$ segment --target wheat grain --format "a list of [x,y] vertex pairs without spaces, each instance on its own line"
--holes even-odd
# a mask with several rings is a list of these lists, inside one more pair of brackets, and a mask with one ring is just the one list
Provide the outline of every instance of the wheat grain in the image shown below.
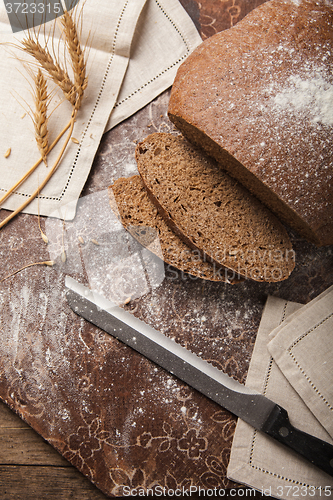
[[74,77],[74,85],[76,96],[75,104],[74,105],[75,109],[79,109],[81,105],[83,95],[88,83],[88,79],[86,75],[86,64],[84,54],[81,48],[79,37],[75,23],[71,15],[67,10],[61,18],[61,20],[65,36],[66,43],[71,60]]
[[38,224],[41,236],[44,242],[47,244],[49,243],[49,240],[47,236],[43,231],[41,227],[40,221],[39,204],[39,194],[38,192],[37,198],[38,216]]
[[11,148],[8,148],[5,154],[4,155],[5,158],[8,158],[10,156],[11,152]]
[[47,244],[49,243],[49,240],[45,233],[41,230],[41,236],[44,242]]
[[42,71],[38,68],[38,72],[35,78],[35,106],[36,110],[33,117],[34,121],[35,132],[35,136],[38,148],[41,154],[43,161],[47,167],[47,157],[49,146],[48,138],[49,136],[47,125],[47,117],[48,99],[47,84],[46,80],[43,75]]

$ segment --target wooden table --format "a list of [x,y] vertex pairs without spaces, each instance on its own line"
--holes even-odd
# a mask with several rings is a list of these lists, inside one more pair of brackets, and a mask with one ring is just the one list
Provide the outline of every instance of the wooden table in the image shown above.
[[[9,409],[4,403],[0,403],[0,500],[99,500],[108,498],[36,432]],[[231,353],[223,368],[240,380],[244,381],[263,306],[268,293],[278,294],[289,300],[296,300],[305,303],[333,283],[333,269],[329,250],[317,250],[293,235],[293,242],[296,247],[298,258],[297,268],[292,279],[279,287],[260,285],[256,287],[250,285],[228,292],[241,312],[244,305],[244,292],[250,299],[250,313],[247,321],[231,328],[235,336],[243,335],[243,351]],[[180,0],[192,17],[204,38],[231,26],[264,0],[229,0],[223,3],[218,0]],[[93,166],[92,173],[85,188],[84,194],[92,193],[108,186],[111,181],[104,166],[116,160],[110,146],[126,133],[135,129],[139,140],[152,132],[148,110],[142,110],[135,116],[105,135]],[[24,414],[27,402],[22,391],[18,390],[15,395],[4,392],[3,397],[37,428],[41,434],[45,433],[43,418],[36,419],[32,413]],[[21,215],[11,224],[14,246],[26,233],[33,234],[36,222],[36,217]],[[217,410],[198,395],[192,397],[196,408],[210,415]],[[156,115],[164,118],[168,100],[168,93],[164,93],[155,103]],[[34,287],[37,279],[47,282],[49,274],[45,271],[31,270],[27,275]],[[93,334],[98,336],[98,332],[85,325],[82,329],[81,335],[85,342],[92,342]],[[221,291],[216,285],[207,286],[207,293],[215,300],[221,300]],[[134,367],[139,374],[151,369],[134,356]],[[179,327],[183,324],[186,312],[178,308],[175,312],[174,320]],[[200,286],[190,283],[196,300],[205,285]],[[15,249],[8,265],[17,267]],[[125,401],[130,400],[130,390],[119,396]],[[145,318],[149,312],[149,303],[140,311]],[[230,416],[225,415],[231,430],[235,420]],[[156,380],[157,387],[163,377],[159,371]],[[158,414],[156,409],[157,421],[163,422],[163,414]],[[172,300],[177,299],[177,290],[173,290]],[[79,325],[74,318],[70,318],[75,328]],[[222,320],[227,327],[229,320],[227,316]],[[118,366],[110,364],[110,368],[119,369]],[[34,249],[34,242],[32,237],[30,246]],[[161,293],[170,293],[170,287]],[[32,398],[32,389],[26,393]],[[74,464],[73,455],[67,454]],[[9,292],[15,294],[15,286]],[[226,302],[228,298],[224,295],[222,299]],[[230,441],[231,434],[225,438]],[[59,449],[65,445],[60,442]],[[55,277],[55,286],[59,285]],[[177,300],[182,303],[182,296]],[[27,254],[26,258],[33,257]],[[246,347],[246,356],[243,354]]]
[[10,410],[6,404],[0,402],[0,496],[1,500],[103,500],[108,498],[74,467],[66,460],[49,444],[29,426]]

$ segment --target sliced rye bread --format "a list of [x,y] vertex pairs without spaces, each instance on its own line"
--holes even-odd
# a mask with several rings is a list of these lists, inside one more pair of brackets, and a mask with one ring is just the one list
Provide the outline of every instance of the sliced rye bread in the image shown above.
[[164,133],[154,133],[136,146],[136,158],[140,175],[152,200],[167,223],[179,237],[191,247],[199,250],[214,262],[227,268],[244,277],[257,281],[276,282],[288,278],[295,265],[294,252],[286,230],[279,221],[266,207],[235,180],[217,166],[215,161],[207,157],[205,153],[189,144],[183,137]]
[[189,141],[201,147],[218,161],[221,166],[246,187],[279,217],[306,239],[318,245],[333,245],[333,37],[333,2],[325,0],[271,0],[257,7],[234,26],[207,39],[189,55],[178,70],[172,89],[168,110],[169,118]]
[[225,268],[202,259],[199,252],[195,252],[189,247],[172,231],[159,214],[157,209],[150,199],[140,176],[136,175],[129,178],[121,178],[117,180],[109,188],[109,194],[110,206],[125,227],[141,244],[163,260],[167,264],[172,266],[183,272],[192,276],[212,281],[226,282],[233,284],[243,280],[235,278],[234,274]]

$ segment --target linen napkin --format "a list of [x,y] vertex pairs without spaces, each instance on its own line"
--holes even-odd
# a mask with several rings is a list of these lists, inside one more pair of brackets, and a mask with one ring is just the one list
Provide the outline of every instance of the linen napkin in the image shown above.
[[178,0],[147,0],[138,21],[132,42],[131,53],[126,75],[123,82],[114,108],[112,112],[106,128],[109,130],[144,106],[172,85],[178,68],[194,48],[202,42],[202,40],[191,19],[181,5]]
[[[305,306],[273,297],[268,297],[261,321],[247,378],[246,385],[258,391],[282,406],[287,410],[292,424],[304,431],[332,443],[333,383],[332,355],[333,349],[333,286]],[[316,468],[297,454],[257,431],[243,421],[239,420],[236,427],[228,470],[228,478],[247,485],[259,491],[265,496],[287,499],[297,496],[316,498],[332,495],[333,478]]]
[[[79,0],[77,7],[79,13],[82,7],[82,41],[88,40],[88,84],[82,106],[78,114],[73,134],[75,141],[70,143],[58,169],[38,197],[24,211],[28,213],[59,217],[69,220],[75,216],[76,202],[88,176],[103,133],[134,113],[171,85],[178,67],[187,56],[201,41],[196,28],[178,0]],[[31,79],[22,65],[29,57],[12,46],[25,36],[25,32],[12,34],[4,4],[0,8],[0,81],[2,96],[0,103],[0,122],[2,133],[0,137],[0,199],[40,157],[34,138],[33,122],[29,119],[33,106]],[[50,169],[42,163],[31,176],[2,204],[2,208],[14,210],[35,191]],[[50,143],[70,120],[71,108],[67,102],[62,102],[52,113],[49,119]],[[63,42],[57,30],[55,36],[55,49],[58,54],[63,54]],[[48,162],[52,167],[60,149],[56,148],[48,156]],[[54,98],[54,107],[60,103],[62,97],[57,94]],[[47,22],[45,29],[53,25]],[[10,150],[10,156],[3,157]]]

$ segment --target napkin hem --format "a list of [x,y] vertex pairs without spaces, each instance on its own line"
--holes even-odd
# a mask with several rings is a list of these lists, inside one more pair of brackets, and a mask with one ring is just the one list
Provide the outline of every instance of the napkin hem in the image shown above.
[[[159,9],[179,35],[185,48],[185,53],[170,65],[161,70],[147,81],[116,102],[111,114],[105,130],[107,132],[117,125],[137,112],[172,85],[179,66],[188,56],[202,41],[201,37],[194,24],[178,0],[172,4],[172,0],[168,2],[168,10],[160,0],[153,0]],[[180,8],[187,14],[181,17],[181,24],[173,18],[178,17]],[[123,105],[128,103],[131,100],[131,112],[129,113],[127,109],[123,109]],[[129,61],[129,69],[131,64],[131,58]],[[175,12],[169,13],[170,10]]]
[[[269,490],[268,495],[288,499],[288,493],[287,488],[302,488],[308,496],[314,496],[323,488],[323,484],[330,485],[330,477],[323,473],[318,470],[308,468],[306,462],[291,451],[287,451],[284,446],[266,435],[261,433],[242,420],[238,420],[233,441],[227,475],[228,479],[250,486],[258,491]],[[276,370],[280,371],[272,355],[267,349],[267,342],[270,337],[269,333],[283,323],[288,324],[290,318],[298,315],[303,305],[269,296],[264,309],[252,358],[250,364],[246,386],[253,388],[267,396],[270,385],[270,377]],[[270,462],[265,465],[265,458],[263,454],[266,449],[270,449],[272,454],[281,452],[295,455],[295,462],[300,460],[294,472],[284,471],[283,461],[275,471]],[[285,378],[285,385],[290,384]],[[298,468],[297,476],[295,472]]]
[[[311,373],[311,363],[304,368],[304,363],[300,357],[301,353],[297,352],[298,345],[302,350],[302,342],[308,340],[312,346],[317,345],[316,338],[320,339],[321,327],[326,331],[330,331],[328,326],[325,329],[325,323],[333,318],[333,313],[331,309],[333,294],[333,287],[330,287],[302,308],[302,317],[296,313],[290,316],[289,321],[284,325],[273,330],[274,335],[268,343],[267,348],[270,353],[273,357],[277,365],[294,389],[305,403],[309,409],[333,439],[333,428],[332,424],[333,406],[325,393],[329,385],[327,382],[320,390],[318,387],[318,380],[316,381],[317,372]],[[297,334],[297,328],[302,318],[301,334]],[[294,336],[289,338],[289,333]]]
[[[112,41],[112,50],[106,66],[98,93],[95,99],[95,102],[89,116],[87,124],[82,133],[81,139],[77,149],[77,151],[71,164],[70,170],[67,176],[67,181],[61,193],[58,197],[46,197],[48,199],[59,202],[65,197],[68,188],[71,182],[81,154],[83,142],[87,135],[90,127],[94,118],[95,113],[102,102],[102,96],[106,91],[108,78],[109,79],[114,62],[118,60],[118,64],[123,66],[123,70],[117,74],[120,76],[117,88],[119,93],[129,62],[130,50],[130,41],[128,38],[127,43],[121,46],[122,52],[123,52],[125,46],[127,53],[117,54],[117,40],[120,33],[120,27],[122,22],[126,22],[126,13],[131,11],[131,5],[133,10],[133,6],[129,0],[127,0],[121,11],[117,22],[117,26]],[[146,0],[143,0],[136,12],[136,21],[138,19]],[[67,220],[71,220],[75,215],[75,207],[71,214],[66,217]],[[88,176],[90,171],[90,170],[90,168],[85,178],[84,183]],[[40,199],[44,198],[40,195]],[[103,132],[101,132],[102,137]]]
[[[67,149],[63,158],[51,181],[60,185],[57,194],[48,194],[49,182],[39,195],[38,199],[33,200],[21,213],[35,214],[56,217],[66,220],[71,220],[75,217],[77,201],[90,172],[93,157],[92,150],[96,151],[96,142],[100,143],[109,115],[102,109],[108,95],[112,97],[111,107],[116,102],[128,65],[132,38],[136,24],[146,0],[138,2],[127,0],[117,14],[115,24],[116,28],[112,34],[112,38],[109,43],[110,50],[105,52],[105,64],[99,85],[91,96],[90,104],[86,108],[82,107],[79,119],[86,122],[80,133],[79,144],[75,150],[72,142],[69,161],[66,162]],[[31,195],[28,188],[20,189],[13,193],[11,197],[3,203],[2,208],[13,210],[22,203],[22,199],[28,199]],[[131,32],[127,29],[124,36],[121,26],[129,21],[133,28]],[[73,179],[78,185],[74,190],[70,187]],[[80,173],[76,174],[78,164],[80,168]],[[89,134],[94,123],[93,133]],[[112,71],[116,65],[118,71]]]

